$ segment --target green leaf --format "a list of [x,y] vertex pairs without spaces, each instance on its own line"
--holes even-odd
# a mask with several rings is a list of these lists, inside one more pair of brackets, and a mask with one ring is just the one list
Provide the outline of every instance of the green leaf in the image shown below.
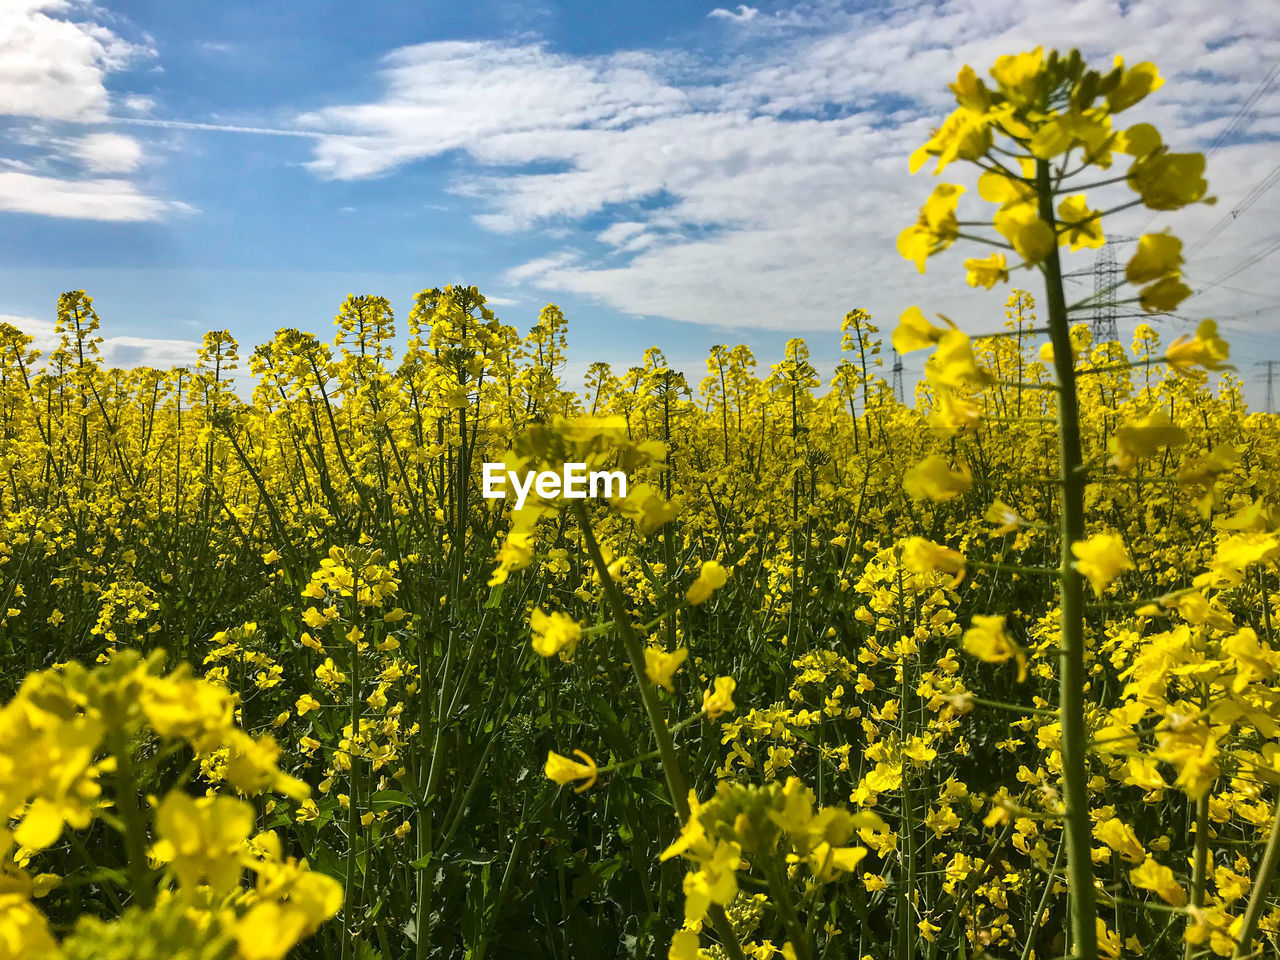
[[416,809],[417,805],[413,799],[401,791],[386,790],[373,793],[371,803],[374,809],[387,809],[395,807],[404,806]]

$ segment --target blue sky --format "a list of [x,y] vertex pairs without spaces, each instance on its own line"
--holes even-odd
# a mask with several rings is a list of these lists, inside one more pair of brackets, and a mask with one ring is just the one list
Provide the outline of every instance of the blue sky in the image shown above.
[[1156,60],[1169,83],[1131,116],[1156,123],[1177,149],[1214,149],[1208,178],[1221,203],[1153,219],[1139,210],[1116,219],[1119,233],[1173,227],[1189,245],[1216,229],[1187,264],[1192,286],[1207,288],[1161,327],[1169,340],[1202,316],[1218,316],[1242,356],[1280,358],[1275,253],[1227,278],[1225,274],[1275,243],[1280,194],[1266,179],[1280,160],[1280,6],[1269,0],[1224,4],[1209,0],[916,0],[854,4],[819,1],[726,7],[696,2],[401,2],[0,0],[0,314],[47,338],[58,292],[83,287],[96,297],[113,362],[181,362],[207,328],[230,328],[247,350],[286,324],[324,333],[346,293],[383,293],[403,318],[416,290],[457,281],[480,286],[503,319],[525,330],[546,302],[560,303],[570,320],[570,379],[597,358],[625,367],[656,343],[696,381],[710,344],[748,342],[764,364],[777,360],[787,336],[806,335],[820,369],[837,359],[839,318],[852,307],[869,307],[887,334],[906,305],[944,312],[975,332],[1000,325],[1005,291],[973,292],[964,283],[959,250],[935,259],[922,279],[892,244],[932,187],[927,175],[908,177],[905,158],[949,109],[946,84],[966,61],[984,71],[996,55],[1045,44],[1079,45],[1090,59]]

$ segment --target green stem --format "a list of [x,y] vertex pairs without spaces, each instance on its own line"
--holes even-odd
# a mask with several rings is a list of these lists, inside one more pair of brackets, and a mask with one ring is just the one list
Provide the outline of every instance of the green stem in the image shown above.
[[[1196,833],[1194,845],[1192,885],[1190,899],[1190,906],[1194,911],[1203,908],[1208,868],[1209,802],[1211,790],[1207,788],[1197,800],[1195,817]],[[1207,684],[1201,683],[1201,711],[1207,710],[1209,696]],[[1189,942],[1185,946],[1184,960],[1191,960],[1196,951],[1194,945]]]
[[[1053,247],[1043,264],[1055,370],[1059,388],[1058,406],[1061,486],[1060,557],[1061,636],[1059,653],[1062,775],[1068,882],[1071,895],[1069,920],[1073,958],[1092,960],[1097,957],[1095,890],[1091,856],[1086,757],[1087,736],[1084,719],[1084,689],[1086,680],[1083,626],[1084,604],[1082,577],[1073,564],[1072,544],[1084,539],[1085,521],[1084,504],[1085,480],[1079,428],[1079,413],[1069,325],[1057,246]],[[1048,161],[1036,160],[1036,181],[1040,217],[1056,232],[1051,175]]]
[[808,935],[796,912],[785,877],[778,868],[777,859],[771,859],[766,864],[765,871],[775,905],[786,929],[797,960],[810,960],[812,955]]
[[1020,960],[1029,960],[1041,920],[1045,913],[1045,905],[1054,885],[1063,850],[1063,842],[1060,838],[1052,865],[1035,912],[1032,918]]
[[128,860],[127,869],[133,901],[144,909],[150,909],[154,902],[155,891],[149,875],[145,849],[145,829],[138,801],[137,783],[134,771],[132,745],[122,732],[115,739],[115,754],[117,762],[117,804],[124,827],[124,841]]
[[360,827],[359,813],[357,800],[359,773],[356,742],[360,734],[360,664],[359,647],[358,643],[351,643],[352,652],[351,665],[351,720],[352,730],[348,745],[349,779],[347,848],[345,871],[345,899],[343,914],[342,960],[347,960],[354,955],[354,914],[357,903],[355,878],[357,839]]
[[1262,913],[1267,905],[1268,896],[1280,864],[1280,802],[1277,802],[1268,843],[1261,863],[1256,874],[1250,899],[1242,919],[1240,934],[1233,955],[1233,960],[1239,960],[1251,954],[1251,948]]
[[[640,691],[641,697],[662,763],[664,776],[670,796],[682,826],[688,821],[690,814],[686,782],[668,726],[662,713],[655,687],[645,675],[643,645],[633,629],[624,598],[609,571],[584,506],[580,501],[575,501],[573,507],[581,528],[588,553],[602,583]],[[721,945],[732,960],[746,960],[741,947],[721,906],[713,905],[708,914],[721,940]]]

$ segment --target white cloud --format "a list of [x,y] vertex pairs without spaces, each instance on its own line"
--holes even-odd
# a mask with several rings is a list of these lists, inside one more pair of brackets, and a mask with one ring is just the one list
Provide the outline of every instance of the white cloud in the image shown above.
[[644,54],[625,54],[599,59],[576,60],[547,52],[543,46],[511,46],[487,41],[429,43],[398,49],[383,59],[387,96],[374,103],[330,107],[300,116],[301,124],[337,133],[322,137],[310,168],[327,178],[354,179],[379,175],[403,164],[461,148],[487,147],[497,159],[517,149],[524,160],[559,159],[560,148],[541,134],[619,129],[686,109],[685,94],[654,76],[659,63]]
[[[495,231],[582,228],[537,258],[507,271],[509,282],[593,297],[623,312],[715,325],[792,329],[829,328],[852,306],[870,307],[885,327],[910,302],[947,311],[978,329],[999,326],[1004,291],[973,293],[963,283],[963,251],[948,251],[922,277],[895,253],[895,238],[933,187],[929,176],[908,177],[905,160],[953,103],[946,85],[966,61],[984,72],[996,56],[1049,41],[1063,49],[1077,44],[1092,62],[1107,65],[1114,54],[1157,61],[1169,83],[1132,115],[1156,123],[1175,146],[1191,150],[1211,142],[1280,56],[1280,7],[1267,0],[1208,6],[1198,0],[1083,0],[1066,7],[1057,0],[902,0],[861,10],[813,3],[758,17],[805,27],[738,51],[720,61],[693,62],[688,55],[625,52],[603,57],[570,57],[537,45],[455,42],[407,47],[383,58],[383,94],[370,102],[329,107],[302,117],[303,124],[336,132],[319,138],[312,168],[322,176],[349,179],[380,175],[420,159],[455,151],[470,159],[451,189],[480,203],[479,224]],[[1271,191],[1188,267],[1211,278],[1269,234],[1280,210],[1280,191]],[[1270,143],[1224,146],[1210,160],[1210,184],[1229,205],[1275,165],[1274,132]],[[1222,215],[1222,208],[1195,207],[1166,219],[1190,242]],[[1255,137],[1280,126],[1280,91],[1275,85],[1243,127]],[[1116,229],[1136,232],[1150,218],[1135,210],[1117,217]],[[1190,310],[1229,312],[1221,287]],[[1089,268],[1092,254],[1071,256],[1069,269]],[[751,20],[745,5],[716,18]],[[1023,273],[1014,279],[1038,291],[1039,283]],[[952,166],[948,179],[968,175]],[[965,197],[975,215],[983,205]]]
[[647,231],[644,222],[628,221],[620,221],[611,225],[597,235],[597,240],[611,246],[621,246]]
[[[161,369],[195,363],[200,344],[192,341],[122,336],[104,338],[99,347],[104,365],[129,368],[143,366]],[[40,350],[44,357],[57,348],[61,340],[52,321],[16,315],[0,314],[0,323],[8,323],[32,337],[31,347]]]
[[738,4],[735,12],[724,8],[715,8],[707,16],[711,18],[720,18],[739,23],[750,22],[758,16],[759,12],[758,8],[750,7],[744,4]]
[[122,102],[123,108],[134,113],[149,113],[155,108],[156,102],[154,98],[148,96],[138,95],[131,95],[125,97]]
[[192,213],[195,209],[183,203],[161,200],[144,194],[130,181],[113,178],[86,180],[71,180],[14,171],[0,171],[0,210],[12,212],[76,219],[125,222],[157,220],[170,213]]
[[[32,149],[35,156],[21,161],[0,157],[0,210],[45,216],[108,221],[148,221],[176,211],[191,212],[192,207],[151,196],[124,176],[136,172],[144,160],[144,149],[137,139],[110,131],[71,136],[59,134],[58,128],[107,120],[112,99],[105,84],[106,77],[156,53],[151,46],[127,41],[103,23],[104,13],[87,0],[0,0],[0,115],[22,118],[8,133],[11,141]],[[150,110],[154,101],[144,96],[124,97],[123,108],[134,113]],[[67,169],[67,158],[76,161],[88,178],[74,178]]]
[[131,43],[100,23],[69,19],[81,13],[90,15],[95,12],[90,4],[73,0],[5,0],[0,5],[0,114],[78,121],[103,119],[110,99],[102,78],[108,73],[123,69],[131,62],[152,52],[149,47]]
[[192,341],[121,336],[105,338],[101,347],[105,364],[110,366],[127,367],[137,367],[142,366],[166,369],[176,366],[195,364],[200,344]]
[[95,133],[84,137],[72,144],[71,150],[91,173],[120,174],[133,172],[142,164],[143,152],[141,145],[134,138],[114,133]]
[[575,251],[567,250],[544,257],[535,259],[509,269],[504,275],[505,280],[512,283],[522,283],[531,279],[540,279],[567,268],[579,260],[580,255]]

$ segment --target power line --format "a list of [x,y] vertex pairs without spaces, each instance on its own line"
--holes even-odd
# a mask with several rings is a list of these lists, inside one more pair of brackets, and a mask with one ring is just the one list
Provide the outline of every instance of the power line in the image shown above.
[[1242,319],[1267,314],[1273,314],[1280,310],[1280,304],[1248,311],[1217,316],[1217,319],[1221,320]]
[[1212,226],[1188,249],[1187,254],[1193,253],[1215,238],[1234,222],[1239,216],[1259,199],[1273,186],[1280,181],[1280,164],[1278,164],[1264,178],[1249,191],[1236,208],[1230,211]]
[[[1244,119],[1252,113],[1252,109],[1261,97],[1265,95],[1280,74],[1280,61],[1279,59],[1233,116],[1226,127],[1214,140],[1205,151],[1206,160],[1221,148]],[[1143,232],[1163,211],[1154,211],[1138,231]]]
[[1206,159],[1224,145],[1226,141],[1235,130],[1257,102],[1270,88],[1280,74],[1280,61],[1277,62],[1259,84],[1250,96],[1240,107],[1228,125],[1215,139],[1206,150]]
[[1249,258],[1241,262],[1196,291],[1198,295],[1212,289],[1256,264],[1270,255],[1280,249],[1280,234],[1265,242],[1269,244]]
[[[1240,295],[1273,299],[1277,298],[1277,292],[1273,290],[1265,292],[1238,287],[1223,283],[1218,284],[1224,289]],[[1184,271],[1184,277],[1190,280],[1194,280],[1198,281],[1198,277]]]

